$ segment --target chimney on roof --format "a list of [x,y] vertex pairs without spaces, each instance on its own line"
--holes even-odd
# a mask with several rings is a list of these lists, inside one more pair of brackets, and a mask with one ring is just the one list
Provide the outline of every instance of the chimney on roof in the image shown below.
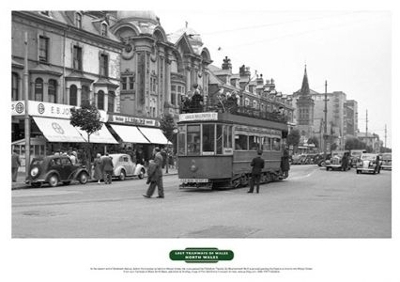
[[231,61],[226,55],[224,60],[223,58],[223,60],[222,69],[225,70],[230,70],[230,71],[232,70],[232,66]]
[[264,83],[263,75],[261,73],[259,77],[257,77],[257,85],[263,85]]

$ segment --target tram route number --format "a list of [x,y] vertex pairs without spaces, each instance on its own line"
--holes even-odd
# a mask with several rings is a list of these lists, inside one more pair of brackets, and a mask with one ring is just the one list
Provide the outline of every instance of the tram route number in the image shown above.
[[180,182],[183,183],[199,183],[197,182],[205,183],[209,181],[208,179],[207,179],[192,178],[188,179],[180,179]]

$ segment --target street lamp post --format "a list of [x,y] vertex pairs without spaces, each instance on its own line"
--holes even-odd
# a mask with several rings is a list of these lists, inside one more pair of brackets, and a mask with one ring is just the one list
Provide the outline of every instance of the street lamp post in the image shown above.
[[25,173],[26,177],[28,176],[30,164],[30,129],[29,106],[29,83],[28,78],[29,80],[28,63],[28,34],[29,33],[25,32],[25,38],[24,45],[25,43],[24,66],[24,95],[25,109],[24,122],[25,128],[24,126],[25,148]]
[[324,108],[324,114],[325,118],[324,123],[324,160],[326,159],[327,151],[327,142],[328,138],[327,133],[327,100],[328,102],[327,95],[327,81],[325,81],[325,88],[324,103],[325,107]]

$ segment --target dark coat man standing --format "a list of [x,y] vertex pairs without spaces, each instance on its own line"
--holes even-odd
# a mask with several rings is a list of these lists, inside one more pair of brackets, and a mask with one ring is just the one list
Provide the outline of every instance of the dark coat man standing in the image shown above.
[[103,165],[103,169],[104,179],[105,184],[110,184],[112,183],[113,165],[112,159],[107,152],[106,156],[102,157],[101,160]]
[[12,182],[16,182],[17,180],[18,170],[21,164],[19,156],[14,150],[12,153]]
[[259,189],[261,173],[263,168],[264,168],[264,159],[261,158],[262,152],[260,149],[257,153],[259,155],[253,159],[251,163],[252,169],[252,173],[250,183],[250,190],[246,193],[253,193],[254,189],[254,184],[256,184],[256,192],[259,193]]

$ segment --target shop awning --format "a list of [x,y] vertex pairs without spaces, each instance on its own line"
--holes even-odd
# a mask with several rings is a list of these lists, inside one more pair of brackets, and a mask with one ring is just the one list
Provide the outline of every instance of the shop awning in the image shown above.
[[122,140],[124,142],[132,143],[149,144],[150,142],[146,138],[138,129],[136,126],[128,126],[118,125],[112,124],[111,126],[114,130],[119,136]]
[[156,128],[140,127],[138,127],[139,129],[148,140],[153,144],[162,144],[166,145],[168,142],[168,140],[160,129]]
[[47,140],[51,142],[86,142],[80,133],[71,125],[69,120],[65,119],[53,119],[49,118],[33,117],[34,120],[37,125]]
[[[105,124],[103,124],[102,128],[98,131],[90,135],[90,143],[118,144],[118,143],[115,139],[111,134],[107,128]],[[87,133],[77,128],[75,129],[78,130],[85,140],[87,141]]]

